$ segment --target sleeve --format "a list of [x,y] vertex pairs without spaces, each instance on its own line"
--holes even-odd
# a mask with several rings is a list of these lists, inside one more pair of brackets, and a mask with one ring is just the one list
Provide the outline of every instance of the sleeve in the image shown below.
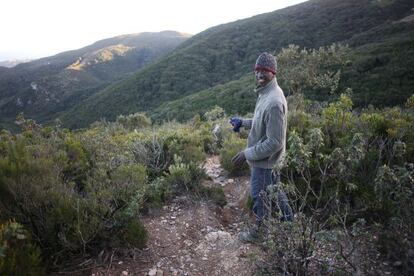
[[266,129],[266,139],[263,141],[251,147],[247,148],[244,152],[247,160],[261,160],[266,158],[270,156],[281,149],[282,149],[283,145],[284,127],[286,126],[285,122],[286,118],[283,105],[282,104],[278,104],[270,107],[267,111],[264,118],[264,122]]
[[247,118],[249,119],[242,119],[242,126],[246,129],[251,129],[252,125],[252,123],[253,119]]

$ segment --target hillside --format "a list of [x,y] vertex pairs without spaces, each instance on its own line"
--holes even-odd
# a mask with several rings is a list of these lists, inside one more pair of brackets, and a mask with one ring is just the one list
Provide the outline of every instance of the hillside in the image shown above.
[[[82,127],[102,117],[112,120],[118,115],[141,111],[150,112],[163,104],[230,81],[235,81],[252,70],[252,66],[258,54],[263,51],[277,52],[283,47],[293,44],[309,48],[314,48],[337,42],[349,43],[356,50],[353,69],[344,74],[344,80],[351,84],[355,95],[354,101],[358,105],[365,105],[371,103],[386,105],[403,102],[412,92],[411,73],[408,67],[403,67],[398,65],[404,54],[412,49],[413,21],[401,20],[412,14],[412,4],[410,0],[381,1],[331,0],[327,1],[313,0],[298,5],[211,28],[194,36],[182,44],[170,54],[125,80],[109,86],[80,104],[60,118],[70,127]],[[386,89],[381,85],[389,71],[383,69],[388,63],[399,68],[394,74],[403,76],[399,81],[386,84]],[[380,96],[388,95],[386,99],[377,97],[378,87],[381,87]],[[385,58],[377,62],[378,56]],[[399,92],[390,94],[391,89]],[[403,61],[409,61],[406,56]]]
[[142,33],[119,36],[102,40],[80,49],[62,53],[49,57],[18,65],[12,68],[5,68],[0,71],[0,97],[1,123],[12,121],[19,112],[23,112],[29,117],[42,121],[56,117],[56,113],[61,112],[77,104],[114,81],[122,79],[138,70],[174,49],[179,44],[188,38],[188,35],[170,31],[156,33]]
[[[352,97],[357,106],[366,106],[372,104],[378,107],[383,106],[397,105],[406,101],[414,86],[414,71],[408,69],[414,61],[414,28],[408,25],[399,26],[400,30],[387,37],[378,35],[376,40],[372,39],[370,43],[363,44],[364,36],[358,36],[350,40],[350,45],[355,47],[350,49],[347,58],[352,61],[349,65],[340,67],[341,77],[340,84],[336,94],[330,97],[335,98],[348,87],[352,88],[353,93]],[[254,79],[252,73],[247,73],[239,79],[224,84],[217,85],[178,99],[164,103],[155,109],[148,112],[155,121],[176,119],[180,121],[188,120],[197,114],[202,114],[216,105],[220,106],[229,114],[244,114],[253,111],[256,98],[253,93],[254,85]],[[296,72],[301,70],[300,66],[307,66],[308,64],[293,65],[279,62],[280,66],[278,80],[286,95],[289,95],[289,82],[286,78],[286,72]],[[311,87],[304,87],[304,92],[308,98],[318,100],[328,100],[327,93],[321,93],[320,89]],[[384,33],[389,26],[383,26],[375,29],[372,33]],[[367,31],[365,37],[371,34]],[[395,30],[396,26],[390,26]]]
[[0,61],[0,67],[4,67],[11,68],[21,63],[26,63],[32,61],[29,59],[25,59],[19,60],[21,59],[14,59],[12,60],[8,60]]

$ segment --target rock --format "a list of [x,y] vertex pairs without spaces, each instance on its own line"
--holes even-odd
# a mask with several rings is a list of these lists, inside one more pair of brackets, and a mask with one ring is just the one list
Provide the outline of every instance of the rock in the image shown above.
[[170,271],[173,276],[179,275],[177,274],[179,273],[178,270],[172,267],[170,267]]
[[123,276],[127,276],[128,274],[128,272],[126,271],[122,271],[121,275]]
[[149,269],[148,276],[156,276],[157,274],[157,270],[158,269],[154,268],[150,270]]
[[219,231],[221,230],[214,232],[212,232],[208,233],[205,237],[205,238],[208,242],[212,244],[213,243],[217,245],[217,246],[224,245],[228,244],[232,239],[232,237],[230,233],[223,231]]
[[193,242],[191,240],[187,239],[184,241],[184,244],[189,247],[193,245]]
[[402,261],[397,261],[393,263],[393,266],[397,267],[402,266]]
[[234,216],[230,207],[226,206],[224,208],[220,210],[221,212],[221,216],[220,216],[223,225],[228,226],[228,225],[234,218]]

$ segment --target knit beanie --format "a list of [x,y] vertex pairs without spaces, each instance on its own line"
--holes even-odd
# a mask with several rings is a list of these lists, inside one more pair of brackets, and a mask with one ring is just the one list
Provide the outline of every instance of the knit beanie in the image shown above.
[[266,52],[260,54],[256,61],[255,68],[255,70],[263,70],[271,72],[274,74],[276,74],[277,67],[277,63],[275,57],[272,55]]

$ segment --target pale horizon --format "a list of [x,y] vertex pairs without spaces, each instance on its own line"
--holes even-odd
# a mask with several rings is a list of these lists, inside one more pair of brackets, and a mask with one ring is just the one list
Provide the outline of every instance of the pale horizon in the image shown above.
[[150,1],[116,0],[118,1],[104,0],[99,1],[91,0],[78,0],[66,1],[40,0],[36,1],[26,0],[3,1],[0,5],[2,12],[0,18],[2,43],[0,43],[0,61],[10,60],[35,59],[54,55],[62,52],[81,48],[100,40],[121,35],[146,32],[159,32],[169,30],[194,35],[211,27],[251,17],[260,14],[270,12],[300,3],[306,0],[282,0],[271,2],[261,5],[250,0],[233,1],[213,0],[200,2],[185,0],[168,1],[164,0]]

